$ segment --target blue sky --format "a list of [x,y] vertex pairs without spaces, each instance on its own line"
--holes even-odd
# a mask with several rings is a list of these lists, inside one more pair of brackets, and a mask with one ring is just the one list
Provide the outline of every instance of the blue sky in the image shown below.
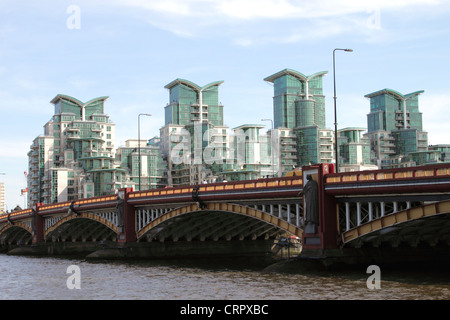
[[152,118],[141,118],[141,137],[149,138],[157,135],[164,122],[164,107],[168,101],[168,91],[163,87],[176,78],[184,78],[202,86],[213,81],[223,80],[220,90],[220,100],[224,104],[225,124],[231,128],[247,123],[271,124],[259,120],[273,117],[272,106],[273,87],[262,79],[285,68],[290,68],[308,75],[320,71],[329,71],[323,80],[327,114],[327,127],[334,128],[332,52],[334,48],[353,48],[353,53],[336,52],[336,65],[338,128],[353,126],[366,127],[369,102],[363,95],[385,88],[393,89],[405,94],[419,90],[425,91],[419,98],[424,130],[429,132],[429,144],[450,143],[450,134],[447,129],[450,122],[450,82],[448,78],[450,67],[450,2],[440,0],[379,1],[329,0],[314,1],[296,0],[182,0],[151,1],[137,0],[44,0],[38,1],[0,0],[0,151],[0,180],[6,183],[6,201],[8,209],[25,204],[19,190],[25,187],[24,171],[28,171],[27,153],[34,138],[43,133],[43,125],[54,115],[53,105],[49,102],[58,94],[66,94],[83,101],[102,96],[109,96],[104,109],[116,126],[116,145],[122,145],[126,139],[137,138],[137,114],[152,113]]

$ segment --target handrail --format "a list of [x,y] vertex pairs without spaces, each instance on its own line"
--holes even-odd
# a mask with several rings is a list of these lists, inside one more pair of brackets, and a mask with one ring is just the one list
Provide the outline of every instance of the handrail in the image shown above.
[[32,209],[30,208],[31,209],[26,209],[18,211],[14,211],[9,213],[2,213],[0,216],[0,220],[5,219],[7,219],[9,215],[9,218],[16,217],[25,214],[30,215],[32,213]]
[[[102,196],[90,198],[85,198],[77,200],[74,201],[74,205],[83,205],[96,204],[102,202],[106,202],[113,201],[117,199],[117,195],[109,195],[105,196]],[[38,211],[42,212],[55,209],[64,208],[66,207],[69,208],[72,202],[70,201],[66,201],[68,202],[64,202],[46,205],[40,207]]]
[[445,164],[434,165],[414,167],[380,170],[361,171],[344,173],[336,173],[325,175],[325,183],[328,184],[351,183],[358,182],[371,182],[383,180],[390,180],[412,178],[424,178],[435,177],[450,176],[450,163]]
[[[250,189],[258,189],[291,186],[297,186],[302,185],[302,178],[299,176],[293,176],[291,177],[271,178],[255,180],[238,181],[217,183],[201,185],[197,185],[200,192],[213,192],[220,191],[224,192],[237,190]],[[179,187],[173,187],[130,192],[129,197],[132,198],[155,197],[169,195],[190,195],[195,186],[181,186]],[[117,194],[109,195],[90,198],[86,198],[75,200],[72,205],[93,205],[117,200]],[[43,205],[39,205],[39,213],[44,213],[47,211],[69,209],[73,201],[67,201],[65,202]],[[10,217],[16,217],[23,214],[31,214],[32,210],[31,208],[10,213],[5,213],[0,216],[0,220]]]
[[137,191],[130,193],[129,198],[138,198],[171,195],[175,194],[178,195],[190,195],[194,187],[199,187],[199,192],[232,191],[247,189],[253,189],[274,188],[290,186],[297,186],[302,185],[302,177],[298,176],[291,176],[293,177],[270,178],[266,179],[254,180],[239,181],[227,182],[190,186],[171,187],[162,189],[154,189],[142,191]]

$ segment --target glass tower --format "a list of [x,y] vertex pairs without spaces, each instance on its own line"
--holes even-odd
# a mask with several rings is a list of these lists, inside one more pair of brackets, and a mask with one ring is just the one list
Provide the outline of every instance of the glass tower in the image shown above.
[[224,157],[227,153],[228,142],[227,138],[228,128],[224,126],[223,106],[219,101],[219,87],[224,81],[215,81],[204,86],[200,86],[190,81],[182,79],[176,79],[164,87],[169,90],[169,102],[165,108],[165,126],[160,129],[162,154],[167,163],[168,171],[168,184],[174,186],[200,183],[205,180],[211,182],[217,180],[218,176],[227,166]]
[[285,69],[263,79],[274,84],[274,95],[273,99],[274,113],[274,128],[292,128],[305,127],[315,125],[321,129],[325,129],[325,98],[323,94],[322,81],[323,76],[327,74],[327,70],[307,76],[297,71],[290,69]]
[[183,79],[176,79],[164,87],[170,91],[170,101],[165,108],[165,125],[173,124],[182,125],[190,125],[193,121],[209,122],[215,126],[223,126],[223,106],[219,101],[218,92],[218,88],[224,81],[219,81],[213,82],[201,87],[194,83]]
[[127,170],[115,166],[114,148],[115,126],[104,112],[104,102],[109,97],[99,97],[84,103],[77,99],[66,95],[58,94],[51,102],[54,106],[54,115],[51,120],[44,125],[44,135],[37,137],[34,141],[28,154],[29,160],[28,189],[28,205],[32,206],[37,203],[48,204],[116,193],[118,189],[128,185]]
[[388,168],[398,166],[407,165],[402,163],[410,162],[408,165],[414,165],[407,156],[412,153],[427,151],[428,145],[428,137],[426,132],[423,132],[422,125],[422,114],[419,110],[418,96],[425,91],[422,90],[403,95],[397,91],[390,89],[383,89],[364,96],[370,99],[370,112],[367,116],[368,130],[367,134],[371,142],[372,162],[383,168]]
[[[332,162],[332,156],[333,152],[332,145],[333,137],[330,130],[326,130],[325,113],[325,97],[323,93],[322,78],[328,71],[318,72],[309,76],[307,76],[297,71],[290,69],[285,69],[263,79],[266,81],[273,83],[274,89],[273,106],[274,114],[274,126],[278,131],[281,159],[280,163],[279,174],[282,174],[297,167],[314,163],[326,162],[327,163]],[[295,141],[287,141],[287,137],[295,137]]]

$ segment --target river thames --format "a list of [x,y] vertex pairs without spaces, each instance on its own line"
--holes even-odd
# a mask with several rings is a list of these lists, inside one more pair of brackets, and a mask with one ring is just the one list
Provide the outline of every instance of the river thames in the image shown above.
[[[267,271],[266,266],[246,258],[219,259],[172,260],[112,261],[94,262],[76,258],[9,256],[5,254],[0,254],[0,299],[5,300],[382,300],[450,300],[450,276],[445,270],[436,272],[400,270],[391,271],[380,269],[380,288],[368,289],[368,280],[371,275],[365,268],[348,271],[313,271],[292,273],[272,271]],[[74,287],[72,279],[75,274],[70,270],[71,265],[78,269],[78,288]]]

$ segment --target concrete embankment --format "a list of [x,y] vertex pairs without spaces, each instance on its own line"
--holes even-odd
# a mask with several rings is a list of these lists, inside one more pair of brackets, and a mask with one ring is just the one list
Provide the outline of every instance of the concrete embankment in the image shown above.
[[242,255],[248,255],[270,253],[271,241],[258,240],[245,242],[236,240],[237,241],[222,241],[168,242],[129,243],[121,245],[110,245],[99,249],[86,256],[87,260],[104,259],[121,259],[160,258],[171,258],[196,257]]
[[173,242],[135,242],[131,243],[103,242],[56,242],[42,243],[25,246],[18,246],[5,249],[8,255],[24,255],[37,256],[46,255],[50,256],[67,255],[71,255],[84,256],[87,260],[128,259],[155,258],[195,257],[200,256],[206,257],[211,256],[251,255],[270,254],[273,242],[269,240],[242,241],[236,240],[227,241],[195,241],[189,242],[185,241]]
[[46,256],[71,255],[84,256],[89,254],[99,249],[99,244],[92,242],[59,242],[55,243],[43,243],[35,244],[27,246],[18,246],[10,248],[4,251],[9,255],[34,256]]

